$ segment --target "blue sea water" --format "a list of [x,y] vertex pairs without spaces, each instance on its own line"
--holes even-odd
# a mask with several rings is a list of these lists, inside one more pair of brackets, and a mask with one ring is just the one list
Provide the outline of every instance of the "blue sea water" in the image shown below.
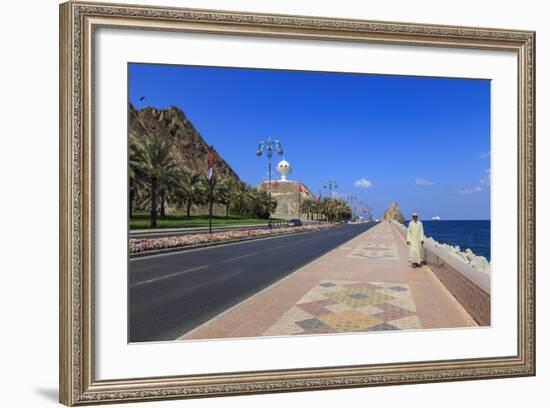
[[423,220],[424,233],[427,237],[431,237],[437,241],[451,245],[460,247],[463,251],[469,248],[477,255],[484,256],[490,261],[491,257],[491,229],[490,220],[445,220],[437,221]]

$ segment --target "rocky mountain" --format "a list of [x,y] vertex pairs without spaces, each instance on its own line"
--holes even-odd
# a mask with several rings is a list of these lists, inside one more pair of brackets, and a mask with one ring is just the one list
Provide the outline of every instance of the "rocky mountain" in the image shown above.
[[400,222],[401,224],[405,224],[405,219],[398,206],[397,202],[393,202],[389,208],[384,212],[382,220],[394,220]]
[[[130,104],[129,109],[129,137],[139,139],[145,137],[147,134],[167,139],[176,149],[182,168],[191,171],[196,171],[206,175],[208,167],[209,149],[208,145],[187,117],[179,108],[172,106],[167,109],[159,109],[148,107],[137,110]],[[217,177],[224,178],[232,178],[239,180],[238,176],[226,162],[220,156],[214,149],[214,170]]]

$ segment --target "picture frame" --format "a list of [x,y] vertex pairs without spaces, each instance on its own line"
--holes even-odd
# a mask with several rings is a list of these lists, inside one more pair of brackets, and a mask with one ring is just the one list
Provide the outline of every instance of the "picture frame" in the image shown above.
[[[68,406],[94,403],[123,402],[327,389],[527,376],[535,375],[535,54],[535,32],[529,31],[357,20],[302,16],[278,15],[135,5],[71,2],[60,4],[60,235],[59,304],[60,402]],[[96,260],[95,202],[97,188],[95,175],[96,157],[95,43],[97,29],[106,28],[118,30],[138,30],[142,32],[193,33],[235,36],[239,38],[261,38],[332,41],[347,44],[363,43],[393,46],[438,47],[453,50],[487,50],[513,52],[517,59],[517,205],[517,352],[512,355],[497,355],[489,357],[363,364],[250,371],[233,371],[165,376],[99,379],[96,375]]]

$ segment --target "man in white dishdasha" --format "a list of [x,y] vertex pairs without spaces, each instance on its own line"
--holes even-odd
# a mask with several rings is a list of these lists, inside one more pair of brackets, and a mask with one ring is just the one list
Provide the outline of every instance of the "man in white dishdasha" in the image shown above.
[[409,247],[409,260],[411,263],[413,268],[420,267],[422,260],[422,249],[424,242],[424,234],[422,222],[418,221],[418,215],[415,211],[412,215],[412,219],[409,223],[407,231],[407,244]]

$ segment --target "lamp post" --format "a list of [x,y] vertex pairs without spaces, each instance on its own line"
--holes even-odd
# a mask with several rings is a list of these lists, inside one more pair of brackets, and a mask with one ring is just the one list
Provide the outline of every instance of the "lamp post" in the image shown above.
[[323,185],[323,188],[325,188],[329,190],[329,198],[333,199],[332,198],[332,189],[336,189],[338,187],[336,181],[330,180],[326,180]]
[[373,209],[371,207],[367,206],[366,209],[367,214],[369,221],[369,222],[373,219],[372,212],[373,214]]
[[321,221],[320,213],[321,211],[322,193],[321,189],[319,189],[319,192],[318,197],[316,201],[317,201],[317,221]]
[[[323,185],[323,188],[325,188],[329,190],[329,197],[332,201],[332,189],[336,189],[338,187],[336,181],[332,180],[326,180]],[[332,223],[332,212],[330,212],[330,223]],[[329,204],[330,206],[330,202],[329,200]]]
[[353,205],[353,201],[357,199],[358,197],[352,194],[348,194],[346,197],[347,201],[348,200],[350,207],[352,211],[352,219],[353,217],[353,211],[354,207]]
[[301,221],[301,200],[302,184],[299,180],[298,182],[298,220]]
[[256,154],[260,158],[265,151],[268,161],[268,167],[269,189],[268,216],[268,227],[271,228],[272,227],[271,214],[271,201],[272,197],[271,192],[271,170],[273,153],[274,149],[279,155],[283,154],[282,146],[279,140],[272,140],[270,136],[267,140],[263,140],[259,142],[258,147]]
[[212,221],[213,213],[214,191],[214,147],[210,146],[209,158],[208,165],[207,178],[209,189],[209,234],[212,234]]

